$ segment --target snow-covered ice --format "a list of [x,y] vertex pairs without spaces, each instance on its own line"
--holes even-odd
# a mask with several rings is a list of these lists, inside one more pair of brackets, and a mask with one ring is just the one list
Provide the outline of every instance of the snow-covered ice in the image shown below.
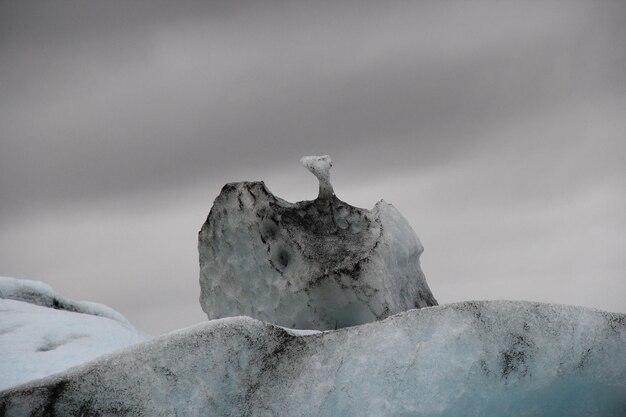
[[281,328],[243,317],[215,320],[143,343],[53,376],[0,392],[0,408],[8,416],[126,415],[131,416],[175,415],[196,416],[451,416],[535,416],[602,417],[623,416],[626,408],[626,316],[579,307],[523,302],[502,301],[498,302],[468,302],[408,311],[377,322],[338,330],[297,336]]
[[244,315],[290,328],[328,330],[375,321],[399,312],[437,304],[421,271],[419,258],[423,248],[416,235],[402,215],[391,205],[381,200],[372,210],[356,208],[335,197],[329,181],[330,157],[306,157],[301,161],[320,179],[320,194],[317,199],[292,204],[273,195],[262,182],[245,182],[225,184],[199,234],[201,304],[209,319]]
[[8,299],[26,302],[44,307],[48,307],[72,312],[88,314],[108,318],[130,326],[129,322],[123,315],[111,308],[102,304],[86,301],[77,301],[68,299],[54,290],[48,285],[43,282],[23,279],[19,279],[8,277],[0,277],[0,299]]
[[62,296],[44,283],[4,277],[0,277],[0,389],[6,388],[55,373],[91,360],[103,354],[134,344],[145,341],[148,337],[135,330],[121,314],[108,307],[94,303],[73,301]]

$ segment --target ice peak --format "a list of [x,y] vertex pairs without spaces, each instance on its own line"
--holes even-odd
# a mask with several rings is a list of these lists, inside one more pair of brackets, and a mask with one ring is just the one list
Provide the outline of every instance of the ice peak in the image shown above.
[[314,174],[319,181],[319,192],[318,199],[326,198],[334,195],[333,187],[330,182],[330,169],[332,166],[332,160],[329,155],[324,155],[322,156],[306,156],[301,158],[300,161],[310,172]]

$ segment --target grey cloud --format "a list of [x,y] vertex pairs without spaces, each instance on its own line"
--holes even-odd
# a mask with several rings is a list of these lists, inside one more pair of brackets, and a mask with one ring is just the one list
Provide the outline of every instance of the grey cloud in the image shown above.
[[[175,187],[195,178],[238,171],[238,165],[276,166],[284,158],[295,158],[312,143],[347,159],[353,165],[390,159],[396,165],[417,164],[422,168],[486,144],[467,132],[484,130],[531,112],[545,111],[566,102],[621,87],[619,72],[578,70],[592,55],[578,47],[605,41],[615,44],[614,22],[588,40],[588,28],[605,15],[574,3],[564,11],[554,5],[506,8],[486,3],[495,15],[485,14],[481,7],[392,4],[384,8],[374,3],[358,8],[331,6],[319,7],[272,3],[221,14],[195,6],[175,8],[175,13],[162,4],[153,9],[98,6],[83,16],[77,6],[66,16],[56,15],[35,19],[44,35],[66,26],[68,31],[49,40],[42,54],[40,38],[27,36],[37,25],[24,29],[26,60],[20,63],[20,52],[4,46],[7,58],[17,55],[17,64],[7,66],[21,88],[37,87],[28,97],[3,102],[7,140],[0,165],[8,204],[28,205],[33,200],[88,198],[105,193],[125,193],[167,186]],[[561,67],[569,68],[571,79],[563,81]],[[23,14],[22,19],[29,23],[31,15]],[[379,149],[382,140],[390,146]]]

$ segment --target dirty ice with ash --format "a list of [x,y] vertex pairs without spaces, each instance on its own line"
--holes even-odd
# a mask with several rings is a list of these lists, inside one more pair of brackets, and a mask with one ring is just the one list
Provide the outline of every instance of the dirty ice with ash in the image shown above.
[[120,314],[98,304],[69,301],[42,283],[4,278],[0,281],[0,390],[0,416],[124,415],[129,416],[462,416],[626,416],[626,316],[587,308],[520,301],[474,301],[438,306],[418,265],[423,246],[397,210],[382,201],[371,211],[353,207],[336,198],[330,180],[330,157],[304,157],[302,163],[319,178],[320,188],[318,199],[291,204],[273,195],[262,182],[227,184],[217,198],[199,235],[201,304],[210,321],[150,340],[135,330]]
[[406,310],[437,305],[420,268],[419,258],[423,248],[416,235],[402,215],[391,205],[381,200],[372,211],[353,207],[335,196],[330,180],[331,158],[323,157],[304,157],[301,162],[319,179],[319,194],[317,199],[293,204],[274,196],[262,182],[245,182],[225,184],[199,234],[201,304],[209,319],[239,315],[245,315],[290,328],[328,330],[375,321]]

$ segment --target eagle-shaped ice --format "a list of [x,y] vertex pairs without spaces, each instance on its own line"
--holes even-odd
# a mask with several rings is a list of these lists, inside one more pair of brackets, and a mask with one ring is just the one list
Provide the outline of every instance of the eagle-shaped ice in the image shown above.
[[319,180],[319,196],[315,200],[290,203],[273,195],[262,182],[243,182],[226,184],[217,198],[199,234],[201,305],[210,319],[244,315],[291,328],[325,330],[361,324],[386,318],[390,315],[410,309],[437,305],[421,270],[419,258],[423,248],[415,233],[397,209],[382,200],[371,210],[354,207],[336,198],[330,180],[331,159],[327,156],[303,157],[301,161]]

